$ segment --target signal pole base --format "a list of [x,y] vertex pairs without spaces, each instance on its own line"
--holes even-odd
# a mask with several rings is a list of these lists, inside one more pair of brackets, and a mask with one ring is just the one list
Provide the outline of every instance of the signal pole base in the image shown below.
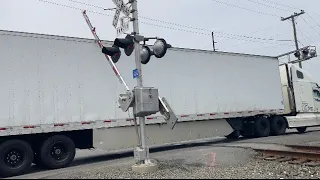
[[140,164],[136,164],[132,166],[132,171],[138,173],[143,174],[150,173],[154,172],[158,170],[158,165],[155,160],[147,160],[147,163]]

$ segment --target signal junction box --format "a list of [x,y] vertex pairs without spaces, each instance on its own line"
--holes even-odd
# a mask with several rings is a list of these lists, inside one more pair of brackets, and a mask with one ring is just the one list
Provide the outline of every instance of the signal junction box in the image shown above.
[[159,97],[158,89],[150,87],[135,87],[133,91],[134,97],[133,113],[138,117],[142,117],[151,115],[156,113],[159,112],[159,104],[158,95]]

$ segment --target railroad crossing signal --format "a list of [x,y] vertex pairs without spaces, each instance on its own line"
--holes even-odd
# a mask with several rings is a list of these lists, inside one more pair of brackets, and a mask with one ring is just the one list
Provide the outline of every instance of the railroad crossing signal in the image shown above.
[[[142,64],[147,64],[150,60],[153,55],[157,58],[162,58],[166,53],[168,48],[171,48],[171,45],[167,44],[165,40],[161,38],[146,38],[142,36],[138,35],[128,35],[124,38],[116,38],[112,47],[104,47],[102,50],[103,53],[109,55],[114,63],[118,62],[120,58],[121,54],[120,48],[124,49],[125,55],[130,56],[134,50],[134,46],[135,42],[139,42],[143,41],[144,43],[141,50],[140,55]],[[130,8],[126,6],[122,0],[112,0],[115,5],[117,6],[115,14],[113,20],[112,24],[115,29],[117,33],[117,37],[129,30],[129,23],[131,19],[129,16],[131,12]],[[156,39],[152,49],[144,44],[147,41],[151,39]],[[125,16],[120,17],[121,12]],[[120,19],[120,23],[119,22]]]
[[[128,7],[124,4],[123,0],[112,0],[113,2],[117,7],[113,20],[112,25],[116,28],[117,34],[117,36],[119,36],[129,30],[129,21],[131,20],[124,20],[126,19],[130,19],[130,17],[129,16],[131,11],[129,7]],[[121,22],[119,27],[118,28],[119,17],[121,20]],[[120,18],[121,11],[125,16]]]
[[114,45],[120,47],[124,49],[126,55],[129,56],[131,55],[134,49],[134,44],[133,37],[129,35],[128,35],[124,38],[116,38],[114,41]]

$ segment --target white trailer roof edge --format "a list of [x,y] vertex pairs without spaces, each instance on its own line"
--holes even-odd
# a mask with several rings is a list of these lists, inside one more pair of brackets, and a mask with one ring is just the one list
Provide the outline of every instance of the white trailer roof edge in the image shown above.
[[[2,30],[0,30],[0,35],[7,35],[16,36],[27,37],[42,38],[59,40],[72,41],[85,42],[90,43],[94,43],[95,39],[87,38],[73,37],[69,36],[55,35],[36,33],[24,32],[20,31]],[[186,48],[177,47],[173,47],[169,50],[176,51],[195,52],[207,53],[214,54],[212,53],[219,54],[225,54],[238,56],[242,56],[257,57],[277,60],[279,59],[275,56],[260,55],[254,54],[238,53],[234,52],[214,51],[198,49]],[[103,40],[101,41],[105,44],[112,44],[112,41],[107,40]]]

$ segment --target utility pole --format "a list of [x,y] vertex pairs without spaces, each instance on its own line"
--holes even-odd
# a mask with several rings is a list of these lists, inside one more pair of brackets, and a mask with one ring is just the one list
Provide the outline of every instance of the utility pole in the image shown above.
[[214,32],[212,32],[212,37],[213,47],[213,51],[216,51],[215,44],[216,43],[218,42],[215,42],[214,37]]
[[[296,12],[292,15],[288,17],[284,18],[282,16],[281,20],[284,21],[290,19],[291,19],[293,25],[294,39],[297,52],[299,50],[299,46],[298,43],[296,30],[295,17],[297,17],[304,14],[305,13],[302,9],[300,13],[296,13]],[[299,60],[299,67],[302,68],[302,64]],[[298,58],[300,61],[300,56]]]

